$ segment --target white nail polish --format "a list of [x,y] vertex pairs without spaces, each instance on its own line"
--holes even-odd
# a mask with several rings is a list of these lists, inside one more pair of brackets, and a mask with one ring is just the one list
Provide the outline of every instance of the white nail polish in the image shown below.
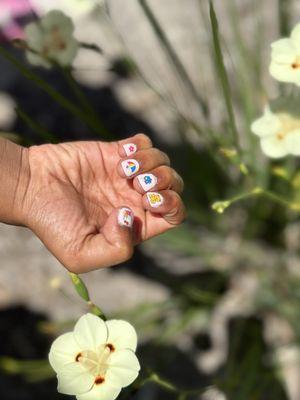
[[150,174],[142,174],[137,176],[137,178],[141,186],[145,192],[146,192],[153,188],[157,183],[157,179],[155,175],[148,173]]
[[151,207],[156,208],[162,205],[164,201],[162,195],[156,192],[148,192],[147,195],[148,200]]
[[127,156],[129,156],[133,154],[137,151],[137,147],[136,145],[132,143],[127,143],[129,144],[124,144],[123,147],[125,152]]
[[121,164],[124,172],[127,177],[129,177],[137,173],[139,169],[139,164],[136,160],[132,159],[130,159],[123,161]]
[[134,219],[134,215],[132,210],[128,208],[121,208],[118,213],[118,223],[120,226],[124,226],[130,228],[132,227]]

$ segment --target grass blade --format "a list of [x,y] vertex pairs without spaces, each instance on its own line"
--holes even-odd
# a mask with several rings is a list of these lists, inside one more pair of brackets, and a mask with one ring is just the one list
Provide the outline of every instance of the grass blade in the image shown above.
[[33,71],[15,57],[8,51],[4,47],[0,46],[0,54],[8,61],[17,68],[22,75],[33,82],[41,89],[45,92],[55,101],[61,106],[68,111],[73,115],[78,118],[82,120],[87,126],[95,132],[101,135],[103,138],[108,139],[109,135],[105,128],[100,129],[98,125],[95,125],[94,121],[89,119],[85,112],[84,112],[71,101],[65,97],[59,92],[56,90],[35,72]]
[[230,128],[234,145],[236,146],[240,155],[241,151],[239,142],[239,138],[235,120],[232,102],[232,96],[226,69],[224,63],[219,34],[219,28],[216,14],[214,9],[213,2],[210,0],[210,16],[211,26],[213,37],[213,42],[218,73],[221,82],[224,99],[228,115],[229,123]]
[[163,29],[156,18],[154,14],[145,0],[138,0],[140,5],[144,12],[150,24],[160,43],[162,47],[165,51],[172,65],[175,69],[180,77],[182,81],[187,87],[197,102],[199,104],[203,114],[206,116],[208,115],[208,109],[206,104],[198,93],[185,68],[177,54],[175,50],[168,39]]
[[18,106],[17,108],[16,106],[16,112],[19,117],[31,130],[35,132],[47,142],[54,143],[58,143],[58,138],[44,127],[32,118],[23,110]]

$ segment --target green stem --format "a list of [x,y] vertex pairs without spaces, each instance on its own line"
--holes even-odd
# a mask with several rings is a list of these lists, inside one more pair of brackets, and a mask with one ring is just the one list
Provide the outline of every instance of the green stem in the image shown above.
[[144,12],[148,20],[162,47],[165,51],[172,65],[175,69],[180,77],[182,81],[187,87],[199,105],[203,114],[208,117],[208,110],[207,106],[197,91],[184,66],[166,35],[163,29],[159,23],[151,9],[145,0],[138,0],[140,5]]
[[177,387],[172,383],[169,381],[165,379],[160,377],[157,373],[151,373],[149,376],[135,385],[136,388],[139,389],[143,386],[148,383],[153,383],[165,390],[172,393],[177,394],[179,399],[185,399],[189,396],[202,393],[208,389],[208,387],[198,389],[186,390],[182,390]]
[[47,142],[54,143],[58,143],[58,138],[53,134],[32,118],[23,110],[18,106],[17,108],[16,106],[16,112],[20,119],[24,121],[24,122],[31,130],[35,132]]
[[103,51],[98,45],[84,42],[80,42],[79,44],[81,48],[93,51],[101,55],[103,55]]
[[86,113],[76,106],[68,99],[50,85],[42,78],[35,72],[34,72],[24,64],[21,62],[8,51],[0,45],[0,54],[7,60],[17,68],[22,75],[33,82],[41,89],[48,94],[51,98],[77,118],[81,119],[87,126],[95,132],[99,134],[99,127],[94,124],[86,115]]
[[219,213],[223,213],[228,207],[237,202],[241,200],[247,199],[251,197],[258,196],[263,196],[277,203],[294,211],[300,211],[300,203],[290,201],[275,193],[265,189],[258,187],[256,187],[250,191],[239,194],[229,199],[215,202],[212,206],[212,209]]
[[219,26],[216,14],[214,8],[212,0],[210,0],[210,16],[214,47],[216,60],[216,64],[222,87],[224,99],[228,115],[230,128],[232,136],[233,145],[235,145],[241,157],[241,150],[238,131],[237,128],[233,109],[232,100],[231,90],[227,73],[224,62],[220,41],[219,30]]
[[111,137],[109,133],[99,119],[97,114],[74,78],[73,77],[71,71],[67,68],[63,68],[58,66],[64,77],[69,87],[74,95],[77,99],[81,107],[85,112],[88,118],[91,119],[91,123],[96,127],[98,131],[102,136],[102,138],[111,139]]
[[85,301],[89,308],[91,313],[92,313],[104,320],[106,320],[107,319],[103,311],[90,300],[90,296],[87,288],[83,280],[77,274],[69,272],[70,277],[74,287],[78,295]]

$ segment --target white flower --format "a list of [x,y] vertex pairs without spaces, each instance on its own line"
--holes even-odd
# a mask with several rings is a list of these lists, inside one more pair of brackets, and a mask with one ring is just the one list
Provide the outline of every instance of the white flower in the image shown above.
[[299,102],[294,99],[279,99],[266,106],[263,116],[253,122],[251,129],[253,133],[260,137],[260,141],[262,150],[268,157],[275,158],[280,158],[290,154],[293,155],[300,155],[300,107]]
[[272,49],[270,69],[270,73],[273,77],[279,81],[284,82],[290,82],[300,86],[300,24],[297,24],[292,31],[290,38],[283,38],[271,44]]
[[114,400],[120,392],[122,387],[128,386],[137,378],[140,368],[135,352],[137,344],[137,335],[132,325],[125,321],[117,320],[104,321],[95,315],[85,314],[78,320],[73,331],[62,335],[55,340],[51,347],[49,355],[49,362],[57,374],[59,392],[64,394],[75,395],[78,400]]
[[48,68],[52,65],[48,60],[52,60],[63,66],[67,66],[71,64],[77,54],[78,46],[78,41],[73,37],[74,27],[72,20],[59,10],[53,10],[43,16],[39,21],[28,24],[25,29],[25,35],[28,47],[34,51],[27,50],[26,54],[28,60],[31,64]]

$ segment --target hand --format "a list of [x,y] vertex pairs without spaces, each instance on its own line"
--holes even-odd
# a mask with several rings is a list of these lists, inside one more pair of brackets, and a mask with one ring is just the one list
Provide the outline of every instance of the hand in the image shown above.
[[[166,231],[181,223],[185,216],[184,207],[179,195],[183,188],[183,181],[176,172],[169,167],[169,159],[167,155],[152,146],[150,139],[141,133],[131,138],[118,142],[76,142],[29,147],[28,160],[30,173],[23,202],[23,223],[37,235],[66,268],[75,273],[80,273],[106,266],[114,265],[125,261],[132,256],[134,245]],[[150,188],[157,194],[145,194]],[[131,224],[132,211],[134,216],[132,229]],[[126,161],[133,158],[131,165]],[[126,206],[127,210],[120,210]]]

